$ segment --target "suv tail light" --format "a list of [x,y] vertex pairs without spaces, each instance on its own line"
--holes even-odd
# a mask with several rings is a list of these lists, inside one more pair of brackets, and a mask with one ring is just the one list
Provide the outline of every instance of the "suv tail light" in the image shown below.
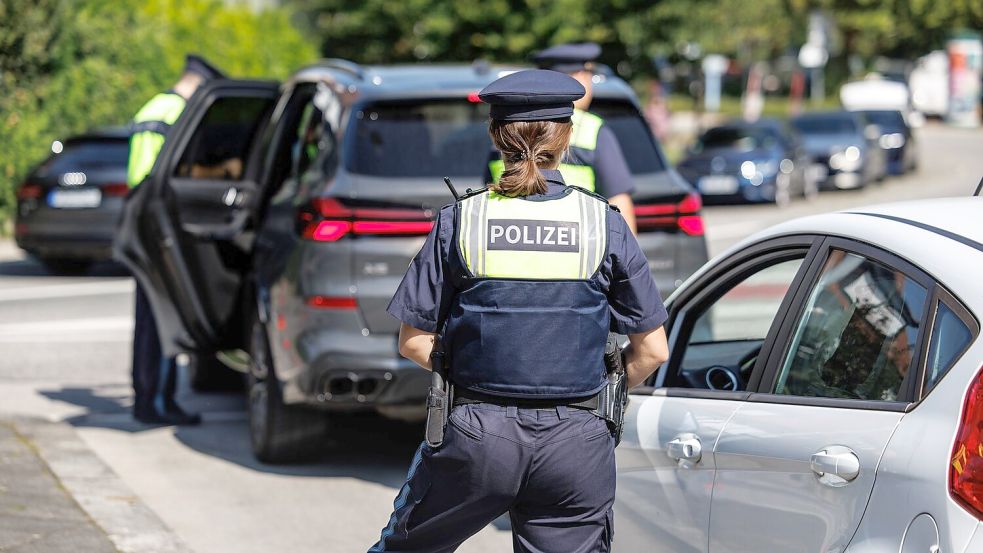
[[319,241],[335,242],[349,234],[358,235],[418,236],[428,234],[433,226],[433,213],[425,209],[379,203],[364,203],[357,205],[349,205],[335,198],[317,198],[306,208],[301,210],[299,217],[303,228],[302,234],[304,238]]
[[694,192],[689,194],[676,204],[636,204],[635,208],[636,222],[639,232],[662,230],[679,230],[690,236],[702,236],[704,232],[704,224],[699,212],[702,207],[702,203],[700,195]]
[[949,491],[952,498],[979,519],[983,521],[983,367],[971,383],[971,385],[966,396],[961,419],[952,453],[949,480]]
[[306,298],[305,302],[308,306],[325,309],[351,310],[359,308],[356,298],[347,296],[319,296],[311,296]]
[[18,200],[35,199],[42,197],[42,188],[40,184],[28,181],[23,183],[16,191],[16,197]]
[[111,197],[125,197],[129,191],[129,186],[125,183],[108,183],[100,186],[103,195]]

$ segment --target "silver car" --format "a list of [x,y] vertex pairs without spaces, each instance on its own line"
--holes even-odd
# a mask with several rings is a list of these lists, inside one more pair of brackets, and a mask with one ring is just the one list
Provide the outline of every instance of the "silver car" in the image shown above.
[[631,397],[624,439],[618,450],[617,530],[614,551],[745,553],[750,552],[979,552],[983,550],[983,351],[979,322],[983,309],[983,198],[954,198],[879,206],[811,217],[785,223],[742,242],[700,270],[669,299],[670,361]]

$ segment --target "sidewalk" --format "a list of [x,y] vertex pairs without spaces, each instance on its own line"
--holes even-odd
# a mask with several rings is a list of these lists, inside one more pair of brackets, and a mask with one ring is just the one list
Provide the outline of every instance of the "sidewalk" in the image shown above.
[[94,523],[68,494],[37,453],[28,439],[17,431],[14,424],[4,421],[0,426],[0,551],[64,553],[80,551],[96,553],[117,553],[116,549],[106,535]]
[[79,438],[72,427],[66,424],[27,419],[0,419],[0,551],[23,553],[128,553],[132,552],[185,553],[189,550],[174,535]]

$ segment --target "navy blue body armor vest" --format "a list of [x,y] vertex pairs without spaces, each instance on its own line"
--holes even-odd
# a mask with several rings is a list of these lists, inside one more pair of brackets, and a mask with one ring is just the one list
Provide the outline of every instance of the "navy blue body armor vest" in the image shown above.
[[511,198],[487,191],[463,199],[457,204],[456,250],[467,273],[448,313],[443,343],[450,362],[450,375],[456,386],[491,395],[520,398],[572,398],[589,396],[598,392],[607,382],[602,353],[611,320],[606,292],[595,277],[608,251],[607,201],[570,186],[557,196],[539,199]]

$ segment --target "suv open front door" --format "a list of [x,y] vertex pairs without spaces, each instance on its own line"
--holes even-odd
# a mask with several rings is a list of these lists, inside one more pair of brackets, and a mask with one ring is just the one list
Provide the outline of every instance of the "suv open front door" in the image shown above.
[[205,86],[193,96],[165,142],[153,170],[127,201],[114,245],[115,257],[127,266],[144,289],[153,310],[164,355],[170,356],[187,351],[207,351],[221,349],[229,343],[231,323],[237,310],[252,240],[243,233],[262,200],[261,186],[257,181],[259,156],[252,155],[258,135],[268,119],[278,93],[278,83],[262,81],[217,80]]

